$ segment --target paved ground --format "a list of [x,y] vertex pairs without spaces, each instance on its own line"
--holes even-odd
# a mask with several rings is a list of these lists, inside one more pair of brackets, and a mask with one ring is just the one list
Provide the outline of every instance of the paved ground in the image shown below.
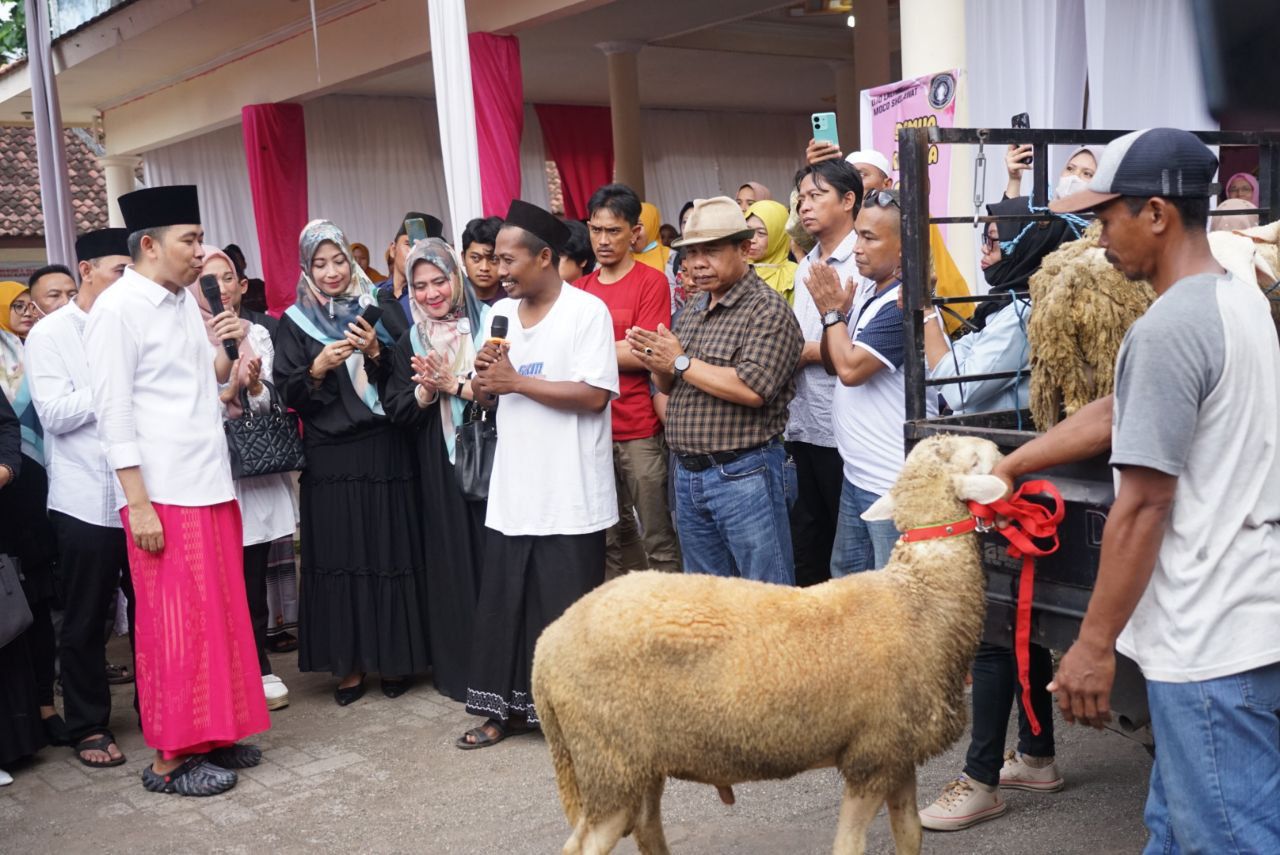
[[[117,688],[114,726],[130,759],[122,768],[92,771],[79,766],[67,748],[47,749],[31,764],[14,770],[15,784],[0,790],[0,853],[224,852],[558,853],[568,833],[555,792],[553,774],[541,736],[523,736],[484,751],[462,752],[452,746],[456,735],[475,722],[459,706],[421,685],[394,702],[381,695],[374,679],[365,698],[346,709],[332,703],[330,677],[297,674],[293,655],[275,657],[276,668],[291,689],[291,707],[273,714],[273,729],[258,741],[267,751],[263,766],[242,773],[240,785],[228,795],[204,801],[145,793],[138,778],[149,757],[131,716],[132,686]],[[1003,819],[951,835],[926,834],[925,850],[934,853],[1127,853],[1139,851],[1145,838],[1141,811],[1150,764],[1145,750],[1123,738],[1059,724],[1059,752],[1069,787],[1058,795],[1010,793],[1010,811]],[[840,794],[839,778],[831,769],[806,773],[787,781],[739,786],[736,806],[724,807],[710,787],[671,781],[663,805],[668,838],[675,852],[714,855],[799,855],[830,852]],[[963,743],[920,770],[920,799],[927,802],[962,765]],[[882,813],[872,826],[870,852],[892,852],[887,819]],[[618,852],[635,853],[634,844],[625,840]]]

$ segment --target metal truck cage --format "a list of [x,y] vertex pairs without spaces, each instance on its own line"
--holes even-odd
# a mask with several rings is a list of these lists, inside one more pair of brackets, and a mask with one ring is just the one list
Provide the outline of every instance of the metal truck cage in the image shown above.
[[[1029,413],[1009,410],[928,418],[925,399],[933,387],[968,381],[1014,378],[1025,372],[997,372],[929,380],[926,369],[921,310],[928,302],[945,312],[946,305],[1003,301],[1026,296],[1026,292],[947,298],[929,297],[929,224],[984,224],[998,221],[1033,222],[1049,218],[1045,213],[930,217],[926,166],[932,145],[975,145],[1002,153],[1008,144],[1033,145],[1033,208],[1047,206],[1049,145],[1104,145],[1128,131],[1114,130],[985,129],[925,127],[899,130],[900,195],[902,215],[902,272],[904,309],[906,408],[904,428],[908,448],[921,439],[940,433],[967,434],[992,440],[1006,453],[1035,437]],[[1066,503],[1067,515],[1059,531],[1061,547],[1055,554],[1038,560],[1032,623],[1032,641],[1053,649],[1066,650],[1075,639],[1096,578],[1103,526],[1114,496],[1111,472],[1104,457],[1036,474],[1053,479]],[[1004,539],[990,532],[979,541],[988,580],[986,639],[1011,647],[1021,562],[1007,558]],[[1256,146],[1259,151],[1260,207],[1223,213],[1258,213],[1260,223],[1272,222],[1280,208],[1280,132],[1197,132],[1207,145]],[[1135,664],[1119,655],[1112,701],[1118,731],[1149,744],[1145,685]]]

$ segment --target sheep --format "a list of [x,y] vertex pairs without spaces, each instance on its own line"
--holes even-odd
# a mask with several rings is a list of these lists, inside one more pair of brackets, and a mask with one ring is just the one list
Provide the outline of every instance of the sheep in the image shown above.
[[1029,287],[1032,306],[1027,332],[1030,351],[1030,406],[1033,422],[1043,431],[1090,402],[1113,392],[1115,363],[1126,331],[1156,298],[1150,283],[1129,281],[1106,260],[1104,250],[1097,245],[1102,226],[1094,222],[1080,239],[1064,244],[1044,259],[1039,270],[1030,278]]
[[[731,805],[733,783],[790,777],[806,770],[835,766],[846,780],[833,852],[840,855],[865,852],[866,828],[886,800],[898,853],[919,853],[922,833],[916,805],[915,767],[942,752],[963,734],[968,719],[963,684],[983,627],[985,581],[974,534],[895,545],[888,567],[802,589],[732,578],[640,572],[611,581],[577,602],[543,632],[535,648],[533,691],[572,835],[563,847],[564,855],[603,855],[633,831],[641,853],[668,853],[660,817],[660,797],[667,777],[712,784]],[[989,502],[1004,494],[1005,483],[989,473],[1000,456],[993,443],[970,437],[940,436],[922,440],[909,455],[895,487],[864,514],[867,519],[893,519],[900,531],[970,518],[965,500]]]

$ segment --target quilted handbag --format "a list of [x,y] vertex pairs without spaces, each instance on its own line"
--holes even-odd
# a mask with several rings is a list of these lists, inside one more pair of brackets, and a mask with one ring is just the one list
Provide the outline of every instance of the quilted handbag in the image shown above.
[[235,479],[299,470],[306,466],[298,415],[284,409],[272,384],[263,380],[268,390],[270,401],[270,411],[261,415],[254,414],[249,406],[247,390],[241,389],[243,413],[240,417],[223,421],[228,443],[232,474]]
[[16,638],[30,626],[34,620],[22,585],[18,559],[10,555],[0,554],[0,647],[3,647]]
[[486,501],[489,493],[489,481],[493,466],[497,439],[497,430],[493,414],[473,402],[468,410],[468,418],[456,428],[454,472],[464,498],[470,501]]

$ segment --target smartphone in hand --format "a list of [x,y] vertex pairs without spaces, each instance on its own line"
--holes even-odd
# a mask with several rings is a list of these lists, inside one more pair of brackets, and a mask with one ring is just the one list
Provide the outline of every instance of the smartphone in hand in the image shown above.
[[811,122],[814,139],[820,142],[827,142],[839,149],[836,116],[835,112],[824,112],[811,114]]
[[421,241],[425,241],[428,237],[426,223],[422,218],[412,218],[404,220],[404,223],[410,247]]

